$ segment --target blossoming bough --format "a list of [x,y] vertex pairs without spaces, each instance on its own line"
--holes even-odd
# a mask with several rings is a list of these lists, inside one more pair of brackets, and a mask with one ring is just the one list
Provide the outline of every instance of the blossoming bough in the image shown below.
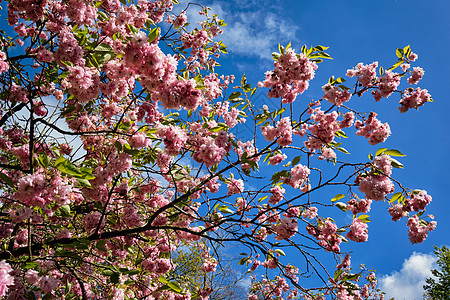
[[[400,113],[432,101],[426,90],[414,87],[425,73],[420,67],[409,67],[417,58],[409,46],[395,50],[399,60],[387,71],[375,64],[360,64],[346,73],[356,81],[351,88],[344,85],[345,79],[332,77],[323,87],[323,99],[311,102],[301,95],[308,87],[322,59],[330,58],[323,46],[303,47],[297,52],[289,45],[274,53],[274,67],[257,86],[268,89],[268,96],[279,99],[277,108],[257,107],[250,100],[256,90],[244,77],[238,83],[233,76],[219,76],[214,71],[216,60],[227,49],[218,37],[226,24],[204,6],[183,3],[184,9],[178,16],[171,11],[178,1],[56,1],[10,0],[7,5],[8,29],[1,32],[0,71],[1,98],[0,133],[1,200],[0,237],[0,296],[10,299],[207,299],[212,290],[207,286],[189,291],[187,283],[168,280],[172,270],[171,251],[193,241],[239,242],[247,251],[239,263],[247,266],[253,277],[249,299],[332,298],[346,299],[379,298],[374,274],[351,270],[349,254],[337,264],[334,274],[320,264],[321,252],[341,253],[342,241],[365,242],[368,237],[368,214],[373,200],[387,207],[394,221],[407,217],[411,243],[421,243],[437,224],[433,221],[426,221],[422,215],[431,198],[425,191],[407,189],[392,177],[392,170],[403,166],[394,157],[404,155],[398,150],[381,148],[364,163],[344,162],[347,151],[336,141],[354,128],[373,145],[384,142],[390,134],[390,127],[374,112],[357,112],[350,107],[352,97],[372,94],[377,102],[396,93],[400,100]],[[319,208],[332,204],[354,215],[352,224],[337,224]],[[208,247],[202,247],[202,273],[214,272],[220,261]],[[344,192],[319,203],[313,193],[339,183]],[[254,125],[253,139],[239,140],[232,132],[245,121]],[[288,246],[305,258],[305,265],[299,270],[283,257]],[[186,9],[199,10],[206,19],[194,29],[188,28]],[[312,288],[303,284],[301,274],[312,274],[322,281],[322,286]],[[327,160],[334,174],[316,169],[317,160]],[[408,77],[408,87],[399,89],[401,78]],[[274,174],[270,178],[259,173],[259,167]],[[213,232],[226,232],[225,238]]]

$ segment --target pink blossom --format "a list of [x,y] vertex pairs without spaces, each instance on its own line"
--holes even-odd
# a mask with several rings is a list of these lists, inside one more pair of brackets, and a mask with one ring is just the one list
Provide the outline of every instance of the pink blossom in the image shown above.
[[371,112],[369,116],[363,123],[367,125],[361,126],[363,124],[359,122],[355,122],[355,129],[359,129],[356,133],[357,135],[365,137],[369,139],[369,144],[374,145],[383,142],[388,138],[391,133],[389,125],[386,123],[382,124],[376,117],[377,113]]
[[278,185],[277,185],[270,189],[271,195],[269,199],[269,203],[275,205],[280,201],[283,199],[283,194],[285,193],[285,189],[282,187]]
[[427,205],[432,201],[432,197],[430,195],[429,196],[425,190],[422,190],[417,193],[413,192],[410,197],[407,201],[408,205],[415,211],[417,212],[421,210],[425,210],[426,205]]
[[355,215],[359,213],[366,213],[370,211],[372,201],[371,200],[361,199],[358,202],[356,199],[352,199],[347,202],[347,209],[351,211]]
[[214,272],[216,268],[217,264],[217,260],[216,260],[213,258],[209,258],[207,259],[206,259],[201,267],[201,269],[202,271],[207,273],[210,272]]
[[288,157],[284,154],[280,154],[282,153],[278,154],[269,158],[269,163],[272,165],[276,165],[280,163],[285,159]]
[[358,77],[358,81],[364,86],[362,87],[367,87],[369,86],[375,82],[377,78],[376,73],[376,69],[378,66],[378,62],[375,62],[369,65],[365,65],[362,63],[358,63],[356,67],[353,69],[348,70],[346,75],[350,77]]
[[421,106],[425,104],[426,102],[431,101],[431,96],[426,89],[423,89],[417,88],[413,91],[412,88],[406,91],[403,98],[398,102],[402,105],[399,108],[400,112],[403,113],[407,111],[412,108],[416,109]]
[[359,219],[355,218],[350,226],[350,229],[346,236],[349,239],[356,242],[363,242],[367,241],[368,237],[368,233],[367,229],[368,225]]
[[9,68],[9,64],[6,60],[7,58],[5,53],[1,51],[0,52],[0,74],[8,70]]
[[184,11],[179,15],[178,15],[176,19],[172,23],[175,28],[183,27],[183,26],[187,21],[187,17]]
[[227,195],[230,196],[230,195],[242,193],[244,189],[244,184],[242,180],[240,179],[231,179],[231,182],[227,184],[228,190]]
[[396,204],[388,209],[388,211],[391,216],[393,221],[397,221],[407,215],[407,212],[402,204]]
[[313,219],[316,217],[317,217],[317,213],[318,209],[315,207],[311,207],[303,211],[302,216],[302,217],[306,218]]
[[424,70],[422,68],[418,67],[414,67],[410,77],[409,76],[408,80],[407,80],[409,84],[413,85],[418,83],[422,78],[424,74]]
[[5,295],[9,288],[7,287],[14,284],[14,277],[9,274],[9,273],[13,271],[13,270],[9,264],[4,261],[0,261],[0,297],[6,296]]
[[287,239],[293,237],[298,230],[298,225],[297,221],[291,218],[287,217],[282,219],[278,225],[272,225],[272,230],[273,230],[278,234],[274,237],[276,240],[280,240]]
[[357,179],[359,186],[359,190],[364,193],[366,198],[372,200],[380,201],[384,199],[386,195],[393,192],[395,188],[391,180],[387,176],[379,175],[371,175],[364,177],[358,177]]
[[325,99],[329,102],[339,107],[340,106],[345,102],[349,101],[352,95],[349,90],[350,89],[340,89],[340,88],[330,84],[330,83],[325,84],[322,88],[325,93],[323,97],[323,99]]
[[412,216],[414,217],[409,217],[407,224],[409,228],[409,232],[408,234],[410,241],[412,244],[421,243],[425,240],[428,235],[429,232],[434,230],[436,226],[437,223],[435,221],[429,222],[424,221],[419,219],[417,215]]

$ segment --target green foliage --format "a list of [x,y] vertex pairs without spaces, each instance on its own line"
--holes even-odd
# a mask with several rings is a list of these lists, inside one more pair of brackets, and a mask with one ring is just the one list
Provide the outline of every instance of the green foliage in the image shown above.
[[431,272],[435,278],[430,277],[426,281],[426,285],[424,285],[424,299],[441,300],[450,300],[450,252],[449,248],[445,246],[439,247],[435,246],[434,254],[436,255],[437,259],[437,264],[439,267],[439,269],[433,269]]

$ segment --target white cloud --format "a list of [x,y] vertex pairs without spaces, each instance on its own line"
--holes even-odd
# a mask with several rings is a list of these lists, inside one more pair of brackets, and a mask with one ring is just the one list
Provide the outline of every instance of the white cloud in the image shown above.
[[[212,13],[217,14],[219,18],[224,19],[227,26],[223,28],[224,33],[217,38],[222,40],[228,48],[230,54],[244,55],[250,57],[272,59],[271,53],[277,50],[278,43],[286,44],[291,41],[295,46],[300,47],[296,41],[296,32],[299,28],[293,21],[282,17],[282,13],[277,11],[277,7],[274,3],[271,8],[266,6],[258,9],[261,5],[254,3],[247,3],[240,1],[234,2],[218,1],[212,4],[205,0],[205,4],[212,8]],[[203,17],[198,15],[198,9],[193,7],[187,11],[188,19],[191,24],[195,24],[204,19]]]
[[423,298],[423,286],[425,283],[426,278],[431,277],[431,269],[436,268],[435,263],[436,259],[433,255],[414,252],[412,255],[403,262],[402,267],[400,271],[395,271],[389,275],[381,276],[380,285],[382,291],[386,292],[386,299],[395,298],[395,300],[411,300],[415,299],[418,300]]

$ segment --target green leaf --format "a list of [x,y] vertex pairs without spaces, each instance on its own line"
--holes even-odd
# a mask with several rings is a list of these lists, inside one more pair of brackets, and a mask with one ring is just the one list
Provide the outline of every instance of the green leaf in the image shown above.
[[341,147],[336,147],[335,149],[346,154],[350,154],[350,152],[348,152],[345,148]]
[[328,49],[329,49],[329,47],[318,45],[314,47],[314,50],[317,51],[324,51]]
[[285,50],[283,46],[280,44],[278,44],[278,48],[280,53],[282,54],[280,55],[284,55],[285,54]]
[[292,161],[292,166],[294,166],[300,162],[301,156],[300,154],[299,156],[295,157]]
[[227,214],[231,214],[235,212],[229,208],[229,207],[225,205],[221,205],[218,209],[222,212]]
[[50,293],[48,293],[43,296],[45,297],[42,297],[42,300],[52,300],[53,299],[53,295]]
[[239,265],[243,265],[248,261],[248,257],[244,257],[240,259],[238,263]]
[[137,156],[135,155],[139,154],[139,150],[134,149],[133,150],[129,144],[124,144],[123,147],[124,152],[132,156]]
[[387,150],[383,153],[391,156],[395,156],[400,157],[407,156],[405,155],[398,150],[394,149],[391,149]]
[[330,200],[333,202],[337,201],[345,197],[345,195],[343,194],[338,194]]
[[150,31],[148,35],[148,42],[151,43],[160,35],[160,28],[158,27],[156,27]]
[[375,154],[377,156],[379,156],[383,154],[386,150],[389,150],[386,148],[381,148],[377,150]]
[[44,153],[40,153],[38,157],[38,160],[39,162],[43,167],[47,169],[50,161],[50,158]]
[[346,81],[344,78],[340,77],[339,77],[334,81],[337,83],[341,83]]
[[110,269],[105,269],[102,271],[102,275],[108,276],[112,276],[114,273],[114,271]]
[[59,208],[59,210],[60,212],[63,217],[70,217],[71,213],[71,210],[69,205],[64,205]]
[[13,188],[15,188],[14,184],[11,178],[5,174],[0,172],[0,178],[8,185]]
[[396,54],[398,58],[402,58],[403,56],[403,50],[398,48],[396,48]]
[[309,58],[318,58],[333,59],[330,55],[324,52],[317,52],[315,53],[314,53],[310,55],[309,54]]
[[399,60],[399,61],[395,63],[392,67],[387,70],[389,71],[393,70],[395,69],[403,63],[403,60]]
[[242,93],[240,92],[236,92],[238,91],[234,92],[231,94],[230,93],[229,100],[235,99],[242,95]]
[[275,252],[283,256],[286,256],[285,252],[283,250],[279,249],[275,249]]
[[74,166],[71,162],[66,160],[64,163],[60,163],[56,166],[59,171],[67,175],[70,175],[76,177],[82,176],[83,174],[79,169]]
[[406,58],[408,58],[410,55],[412,51],[411,50],[410,45],[407,46],[403,48],[403,53],[404,53]]
[[343,130],[339,130],[335,132],[335,135],[340,138],[342,137],[343,138],[348,138],[344,131]]
[[120,278],[118,273],[114,272],[111,276],[109,276],[112,283],[116,284],[120,282],[119,281]]
[[35,262],[26,262],[25,266],[22,267],[25,269],[33,269],[37,266],[39,265]]
[[167,285],[175,292],[179,294],[182,292],[182,288],[181,287],[177,282],[173,281],[172,282],[168,282]]
[[400,162],[393,158],[391,158],[391,165],[396,168],[404,168],[404,165],[400,163]]
[[100,44],[94,48],[94,51],[97,52],[113,52],[113,48],[108,44],[104,43],[102,43]]
[[265,197],[261,197],[258,201],[258,202],[262,202],[264,200],[268,198],[268,196],[263,196]]
[[99,240],[96,244],[96,248],[101,251],[106,252],[107,252],[107,250],[105,246],[106,242],[107,241],[101,240]]
[[77,180],[79,184],[79,186],[84,187],[92,188],[92,186],[88,180],[86,179],[81,178],[77,178]]
[[345,203],[341,202],[337,202],[335,205],[341,210],[345,212],[347,212],[348,211],[347,206]]
[[241,87],[242,87],[246,86],[247,82],[247,77],[246,79],[245,73],[244,73],[241,79]]
[[370,221],[372,220],[368,219],[369,215],[361,215],[357,217],[359,218],[358,219],[365,223],[372,222]]
[[286,170],[282,170],[284,171],[281,171],[274,173],[271,179],[274,183],[277,182],[278,182],[281,177],[289,177],[290,173]]
[[391,198],[389,202],[393,202],[400,198],[402,196],[402,192],[398,192],[394,194]]

